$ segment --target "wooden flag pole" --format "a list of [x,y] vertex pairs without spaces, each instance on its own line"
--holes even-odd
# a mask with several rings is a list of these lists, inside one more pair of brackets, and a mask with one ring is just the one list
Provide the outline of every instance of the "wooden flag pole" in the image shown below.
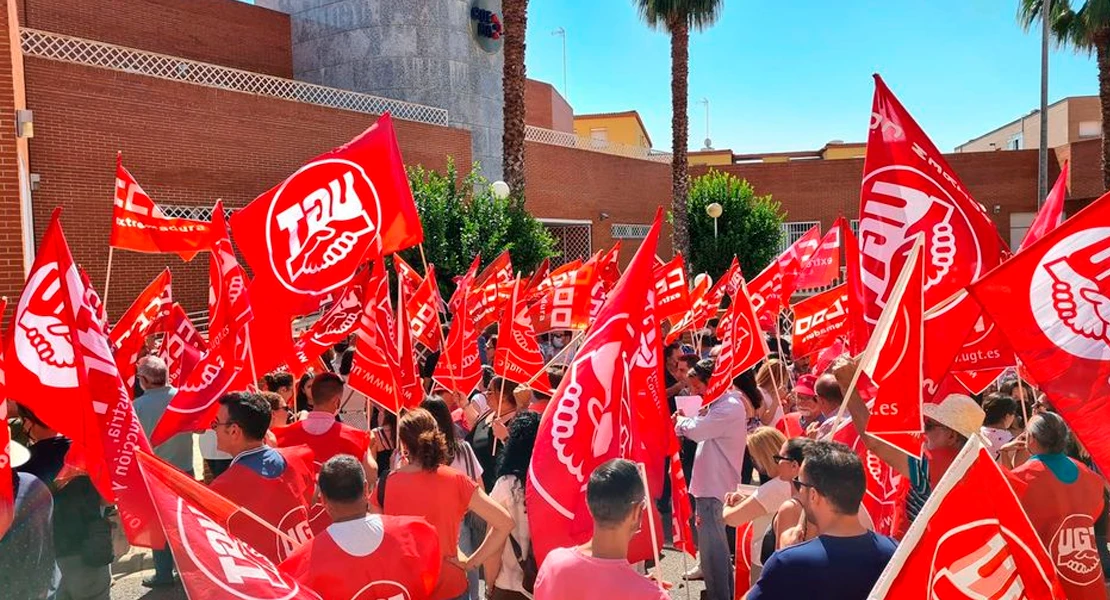
[[107,306],[109,286],[113,260],[114,248],[109,245],[109,250],[107,264],[106,276],[102,301],[102,306],[104,309],[106,315],[107,313]]
[[585,334],[585,332],[579,332],[570,342],[547,362],[540,371],[531,377],[528,381],[523,384],[525,387],[529,386],[539,378],[549,368],[559,359],[565,355],[574,345],[581,341],[582,338]]

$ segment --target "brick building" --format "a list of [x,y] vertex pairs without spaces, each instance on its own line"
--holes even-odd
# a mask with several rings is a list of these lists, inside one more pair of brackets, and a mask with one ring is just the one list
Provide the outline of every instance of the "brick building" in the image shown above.
[[[63,208],[63,223],[75,256],[99,288],[104,282],[116,151],[151,196],[169,213],[204,217],[217,197],[232,209],[243,206],[312,157],[346,141],[370,125],[384,109],[392,113],[405,162],[442,170],[449,155],[462,165],[474,159],[473,125],[456,120],[443,106],[415,103],[293,79],[298,61],[292,19],[288,14],[229,0],[8,0],[7,11],[0,11],[0,251],[0,296],[17,297],[35,248],[55,207]],[[670,203],[670,156],[649,148],[597,143],[573,134],[573,110],[552,87],[533,81],[527,90],[527,207],[560,238],[566,258],[580,256],[624,239],[622,259],[629,260],[656,207]],[[856,214],[863,159],[789,159],[776,162],[722,162],[714,167],[749,179],[760,193],[772,193],[796,225],[819,221],[826,228],[840,214]],[[952,166],[1010,240],[1012,215],[1035,211],[1036,151],[951,154]],[[165,265],[173,269],[175,297],[191,312],[206,308],[207,261],[202,257],[186,264],[174,255],[146,255],[117,250],[114,255],[108,310],[115,317]],[[1070,211],[1101,193],[1098,140],[1086,140],[1058,147],[1050,173],[1054,178],[1061,160],[1072,159]],[[33,110],[33,137],[17,136],[16,115],[21,108]],[[438,3],[451,10],[467,2]],[[692,166],[695,177],[710,167]],[[671,254],[667,240],[659,254]]]

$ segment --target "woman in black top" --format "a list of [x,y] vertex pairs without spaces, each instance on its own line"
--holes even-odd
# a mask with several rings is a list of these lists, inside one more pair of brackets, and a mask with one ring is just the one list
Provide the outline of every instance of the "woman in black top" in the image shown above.
[[496,480],[496,467],[500,453],[508,436],[507,424],[516,416],[518,408],[514,393],[519,384],[497,376],[491,381],[486,394],[490,409],[480,416],[467,436],[467,440],[474,451],[483,470],[482,477],[483,487],[487,493],[491,491]]

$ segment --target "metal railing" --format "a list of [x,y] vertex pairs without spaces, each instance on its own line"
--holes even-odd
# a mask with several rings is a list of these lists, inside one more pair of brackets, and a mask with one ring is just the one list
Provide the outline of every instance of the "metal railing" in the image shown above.
[[647,147],[635,146],[601,140],[581,137],[572,132],[557,131],[529,125],[525,127],[525,140],[552,145],[593,151],[603,153],[658,162],[669,163],[673,157],[670,153],[663,152]]
[[22,48],[25,55],[133,73],[169,80],[364,113],[380,115],[388,111],[394,118],[448,127],[449,115],[446,109],[417,104],[288,79],[80,38],[23,27],[21,31]]

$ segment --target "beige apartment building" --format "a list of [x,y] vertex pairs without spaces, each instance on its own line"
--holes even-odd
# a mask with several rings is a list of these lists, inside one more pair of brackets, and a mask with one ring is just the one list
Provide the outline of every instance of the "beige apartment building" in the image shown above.
[[[1101,112],[1099,98],[1095,96],[1076,96],[1062,99],[1048,106],[1048,147],[1053,148],[1088,139],[1100,137],[1101,131]],[[1028,114],[956,147],[954,152],[983,152],[999,150],[1039,149],[1040,141],[1040,110],[1033,110]]]

